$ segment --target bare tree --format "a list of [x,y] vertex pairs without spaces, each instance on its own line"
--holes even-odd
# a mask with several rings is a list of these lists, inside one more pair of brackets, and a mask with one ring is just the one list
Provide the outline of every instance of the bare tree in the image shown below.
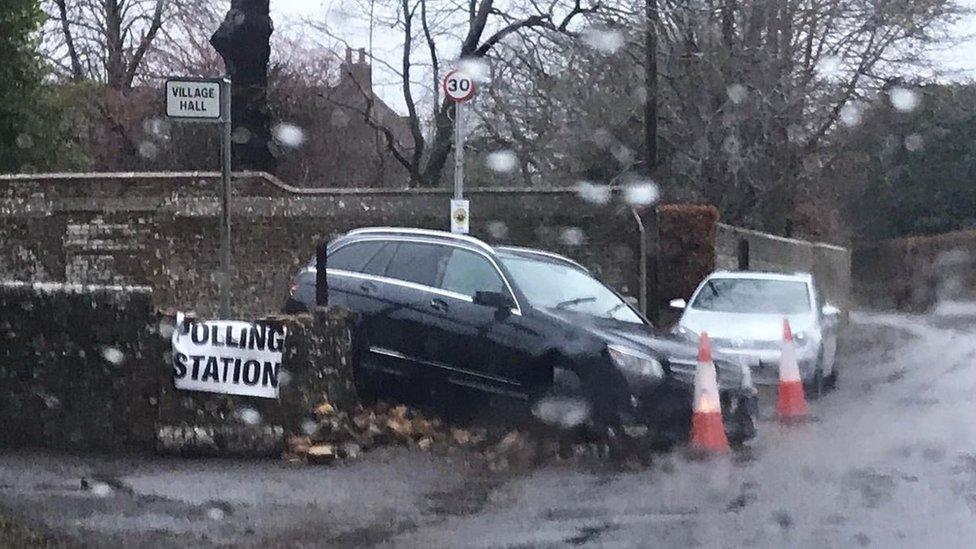
[[[671,199],[706,200],[717,205],[728,221],[789,233],[795,212],[806,201],[820,200],[818,175],[828,159],[826,143],[843,118],[877,95],[899,75],[918,74],[930,46],[945,38],[946,25],[959,10],[954,0],[879,2],[871,0],[657,0],[657,22],[646,16],[647,2],[634,0],[628,5],[616,4],[617,11],[602,9],[596,31],[617,36],[612,51],[569,36],[544,40],[530,34],[497,51],[503,76],[494,78],[489,101],[481,105],[482,124],[507,147],[537,166],[536,173],[549,174],[548,179],[586,178],[607,181],[619,173],[639,169],[640,151],[651,149],[644,136],[645,102],[654,91],[642,85],[651,57],[658,65],[658,181]],[[646,20],[655,24],[658,52],[652,57],[646,49]]]
[[[359,105],[345,104],[340,106],[356,110],[366,123],[384,136],[387,149],[407,171],[413,186],[438,186],[452,147],[455,110],[455,104],[441,95],[439,87],[442,67],[446,58],[477,61],[485,58],[508,39],[525,33],[566,33],[579,16],[599,11],[600,3],[581,0],[527,1],[501,4],[491,0],[454,1],[436,4],[427,0],[396,0],[396,17],[390,24],[401,31],[403,40],[400,60],[386,66],[399,75],[412,142],[409,148],[403,148],[392,128],[377,119],[374,112],[375,100],[371,89],[362,88],[363,103]],[[418,85],[428,94],[426,105],[415,97],[418,71],[429,72],[427,83]]]
[[43,5],[49,17],[45,30],[45,50],[51,63],[60,74],[74,81],[88,79],[100,81],[117,90],[126,90],[132,87],[134,80],[141,75],[145,58],[164,23],[181,3],[193,0],[44,0]]

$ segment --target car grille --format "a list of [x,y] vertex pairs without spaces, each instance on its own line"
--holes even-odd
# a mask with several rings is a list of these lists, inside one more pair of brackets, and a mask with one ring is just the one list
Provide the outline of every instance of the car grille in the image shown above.
[[781,345],[779,341],[741,339],[733,338],[710,338],[714,349],[737,349],[760,350],[779,350]]
[[[731,362],[717,360],[715,362],[718,385],[721,390],[738,389],[742,387],[742,366]],[[670,369],[673,377],[679,381],[692,385],[697,367],[697,362],[692,360],[677,359],[671,358],[669,362]]]

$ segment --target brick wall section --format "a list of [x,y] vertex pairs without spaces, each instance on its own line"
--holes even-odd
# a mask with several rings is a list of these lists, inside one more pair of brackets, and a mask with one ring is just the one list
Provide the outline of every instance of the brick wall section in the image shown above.
[[[160,451],[215,454],[267,454],[280,450],[285,432],[296,432],[315,405],[327,400],[339,409],[349,408],[355,400],[349,352],[348,315],[343,309],[324,309],[313,315],[275,317],[266,320],[284,324],[288,330],[280,378],[280,398],[275,400],[174,390],[168,337],[173,320],[156,312],[149,287],[91,286],[0,281],[0,446],[29,446],[81,450],[124,451]],[[250,408],[261,414],[259,424],[247,424],[239,412]]]
[[[206,317],[215,312],[219,241],[218,179],[212,174],[130,175],[80,177],[60,176],[0,176],[0,278],[45,281],[107,282],[152,286],[158,307],[165,309],[192,310]],[[241,177],[234,182],[233,229],[235,314],[253,316],[279,311],[295,269],[313,255],[316,243],[357,227],[382,225],[448,229],[449,190],[329,190],[295,191],[258,177]],[[466,194],[472,203],[472,234],[491,242],[537,247],[563,253],[581,262],[626,295],[638,296],[639,233],[632,215],[616,193],[608,205],[598,206],[579,200],[574,189],[469,189]],[[562,237],[567,228],[582,229],[584,240],[580,246]]]

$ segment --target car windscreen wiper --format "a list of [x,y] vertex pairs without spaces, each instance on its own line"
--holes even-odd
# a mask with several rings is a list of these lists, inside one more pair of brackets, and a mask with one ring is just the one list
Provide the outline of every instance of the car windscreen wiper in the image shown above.
[[582,303],[596,301],[597,298],[594,296],[584,296],[586,297],[581,297],[563,301],[556,304],[555,307],[557,309],[564,309],[564,308]]

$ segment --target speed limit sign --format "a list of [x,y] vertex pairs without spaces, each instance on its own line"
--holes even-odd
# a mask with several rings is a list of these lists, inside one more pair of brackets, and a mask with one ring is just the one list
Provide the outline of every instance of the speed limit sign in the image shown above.
[[462,72],[457,70],[453,70],[444,77],[443,84],[443,88],[446,95],[449,99],[457,103],[462,103],[472,98],[475,92],[475,83],[471,78]]

